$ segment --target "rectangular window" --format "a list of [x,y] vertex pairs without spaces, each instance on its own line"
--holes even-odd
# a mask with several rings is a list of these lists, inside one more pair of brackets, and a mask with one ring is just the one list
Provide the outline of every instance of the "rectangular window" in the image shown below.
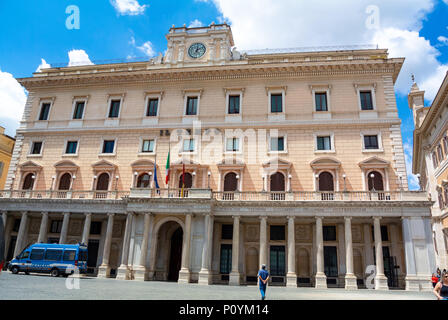
[[110,118],[118,118],[120,109],[121,100],[112,100],[110,104],[109,117]]
[[76,251],[74,250],[65,250],[63,254],[63,261],[75,261],[76,253]]
[[105,140],[103,144],[102,154],[110,154],[114,153],[115,140]]
[[226,147],[226,151],[231,152],[235,152],[239,151],[239,138],[228,138],[227,141]]
[[30,260],[43,260],[45,250],[43,249],[32,249],[31,251]]
[[41,111],[39,116],[39,120],[43,121],[44,120],[48,120],[50,108],[51,104],[49,103],[43,103],[41,107]]
[[238,95],[234,96],[229,96],[229,108],[228,113],[231,114],[239,114],[240,112],[240,96]]
[[150,117],[154,117],[157,116],[158,109],[158,105],[159,101],[158,99],[149,99],[148,103],[146,116]]
[[270,249],[270,272],[272,276],[284,276],[285,274],[285,247],[283,246],[271,246]]
[[60,233],[62,228],[62,225],[63,221],[61,220],[54,220],[52,221],[51,222],[50,229],[50,233]]
[[198,97],[189,97],[188,96],[187,101],[186,115],[197,115]]
[[220,266],[220,274],[229,274],[231,273],[232,263],[232,245],[228,244],[221,244]]
[[270,226],[270,240],[285,240],[285,226]]
[[364,110],[373,110],[373,105],[372,92],[370,91],[361,91],[360,93],[361,105],[361,109]]
[[95,221],[91,222],[90,230],[90,234],[93,235],[99,235],[101,234],[101,230],[102,224],[100,221]]
[[233,225],[231,224],[223,224],[222,227],[221,238],[224,240],[232,240],[233,238]]
[[153,153],[154,151],[154,140],[143,140],[142,147],[142,153]]
[[285,151],[284,137],[273,137],[275,138],[271,138],[271,149],[270,151],[278,152],[279,151]]
[[67,144],[66,150],[66,154],[75,154],[77,153],[77,149],[78,143],[77,141],[68,141]]
[[184,141],[183,148],[183,152],[194,152],[195,150],[195,143],[194,139],[185,139]]
[[378,136],[376,135],[365,135],[364,138],[364,143],[365,149],[370,150],[372,150],[379,149]]
[[32,145],[31,154],[36,155],[40,155],[42,150],[42,142],[33,142]]
[[282,104],[283,96],[282,94],[272,94],[271,97],[271,113],[279,113],[283,112]]
[[45,260],[50,261],[59,261],[61,260],[63,251],[62,250],[48,249],[47,248],[45,255]]
[[327,93],[325,92],[321,93],[316,93],[315,96],[316,111],[328,111],[327,100]]
[[323,226],[323,237],[324,241],[336,241],[336,227],[334,226]]
[[76,102],[75,108],[73,116],[74,121],[75,120],[81,119],[83,118],[83,114],[85,105],[85,102],[81,101],[83,102]]
[[317,150],[322,151],[327,150],[331,150],[331,136],[324,136],[322,137],[317,137]]

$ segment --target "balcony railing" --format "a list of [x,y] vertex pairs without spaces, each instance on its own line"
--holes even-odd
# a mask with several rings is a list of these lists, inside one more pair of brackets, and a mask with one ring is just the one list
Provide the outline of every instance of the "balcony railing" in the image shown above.
[[404,191],[392,191],[370,192],[361,191],[341,192],[319,192],[309,191],[287,192],[214,192],[208,189],[167,189],[132,189],[128,191],[56,191],[16,190],[0,191],[0,199],[4,198],[15,199],[53,199],[106,200],[116,200],[124,198],[146,198],[169,199],[180,199],[184,198],[195,199],[213,199],[219,201],[326,201],[382,201],[386,202],[391,201],[429,201],[428,197],[426,192]]

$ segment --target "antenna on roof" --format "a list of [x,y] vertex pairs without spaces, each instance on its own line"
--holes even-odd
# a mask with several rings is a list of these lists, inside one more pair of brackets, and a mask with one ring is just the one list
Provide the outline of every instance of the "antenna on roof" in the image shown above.
[[415,82],[415,75],[413,74],[412,73],[411,78],[413,82],[414,84]]

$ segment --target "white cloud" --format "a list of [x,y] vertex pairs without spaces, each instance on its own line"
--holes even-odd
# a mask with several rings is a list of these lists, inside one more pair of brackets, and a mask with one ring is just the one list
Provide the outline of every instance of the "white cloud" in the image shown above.
[[93,64],[89,58],[88,54],[83,50],[72,50],[68,52],[69,59],[69,63],[68,65],[69,67],[74,66],[93,65]]
[[195,21],[190,22],[189,26],[188,27],[188,28],[192,28],[201,27],[203,26],[203,23],[197,19],[193,20]]
[[0,71],[0,101],[2,102],[0,105],[0,126],[6,127],[6,134],[13,136],[15,135],[15,131],[18,127],[22,116],[27,97],[27,92],[10,73]]
[[152,42],[148,41],[141,46],[139,46],[136,48],[143,52],[149,57],[154,57],[156,54],[153,48]]
[[121,15],[139,15],[143,14],[145,10],[150,5],[140,5],[138,1],[136,0],[110,0],[111,3],[114,7],[117,12]]
[[49,64],[42,58],[41,60],[41,64],[38,67],[36,71],[37,72],[41,72],[42,69],[51,68],[51,65]]
[[[448,45],[448,38],[444,36],[440,36],[436,39],[444,45]],[[447,1],[448,1],[448,0],[445,0]]]
[[412,174],[412,165],[413,147],[412,142],[406,141],[403,145],[404,152],[405,156],[406,166],[406,170],[408,175],[408,179],[409,189],[412,190],[419,190],[419,182],[417,177],[416,176]]

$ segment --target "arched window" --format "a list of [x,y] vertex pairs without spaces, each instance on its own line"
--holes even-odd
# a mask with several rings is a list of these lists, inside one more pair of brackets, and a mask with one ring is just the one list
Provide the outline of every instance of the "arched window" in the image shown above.
[[22,190],[31,190],[33,189],[35,177],[33,173],[28,173],[25,178],[23,183]]
[[[270,191],[273,192],[285,192],[285,178],[283,174],[279,172],[278,172],[270,176]],[[271,200],[285,200],[285,194],[283,193],[275,193],[271,194]]]
[[232,172],[226,175],[224,179],[224,192],[232,192],[237,191],[238,187],[238,185],[237,174]]
[[109,176],[107,173],[103,173],[98,177],[97,186],[96,190],[99,191],[107,191],[109,187]]
[[137,188],[147,188],[151,185],[150,184],[151,179],[149,174],[145,173],[139,176],[137,182]]
[[323,192],[334,191],[334,185],[333,176],[331,173],[327,172],[322,172],[319,176],[319,191]]
[[384,191],[383,179],[382,174],[376,171],[373,171],[368,173],[368,187],[369,191]]
[[[192,175],[189,173],[185,173],[185,177],[184,181],[185,185],[184,187],[185,189],[189,189],[192,188],[192,181],[193,183]],[[182,176],[184,175],[182,174],[180,174],[179,181],[179,188],[182,188],[183,180]]]
[[61,191],[65,191],[70,189],[71,181],[71,176],[69,173],[65,173],[60,177],[59,184],[59,188],[57,188]]

